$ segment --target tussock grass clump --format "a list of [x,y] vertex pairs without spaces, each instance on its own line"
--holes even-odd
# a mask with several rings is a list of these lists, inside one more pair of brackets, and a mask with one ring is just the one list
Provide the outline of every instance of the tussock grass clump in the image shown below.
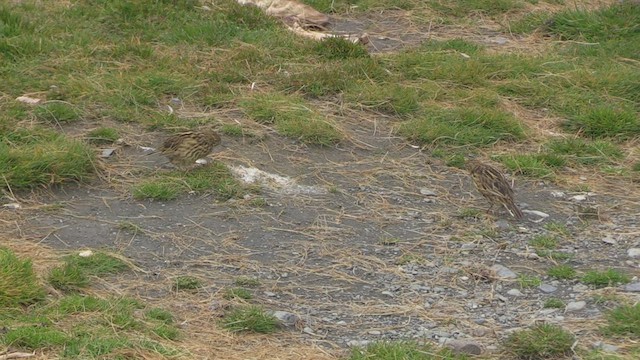
[[441,349],[437,349],[430,345],[419,345],[413,342],[376,342],[369,345],[365,348],[353,348],[348,360],[393,360],[400,359],[423,360],[449,360],[466,359],[467,357],[463,355],[456,355],[450,350],[445,348]]
[[295,97],[283,95],[259,95],[247,98],[239,102],[246,114],[257,122],[267,124],[274,124],[279,133],[286,136],[298,139],[303,142],[312,144],[329,145],[336,143],[342,139],[342,135],[335,126],[323,118],[319,113],[315,111],[301,99]]
[[530,288],[539,286],[542,284],[542,280],[538,277],[533,275],[521,274],[520,274],[517,279],[519,286],[524,289],[526,288]]
[[88,179],[94,170],[93,162],[94,155],[89,147],[82,143],[57,134],[45,134],[28,137],[19,135],[20,141],[16,142],[16,134],[9,133],[0,138],[0,171],[6,179],[8,185],[13,188],[22,189],[45,185],[57,184],[67,181],[80,181]]
[[279,326],[278,320],[273,316],[260,307],[256,306],[245,306],[233,309],[232,311],[225,315],[223,322],[222,320],[224,328],[234,332],[247,331],[259,333],[270,333],[276,331]]
[[541,235],[537,235],[529,241],[529,244],[536,249],[544,249],[549,250],[557,248],[558,244],[558,240],[555,236]]
[[119,138],[119,134],[117,129],[106,127],[101,127],[90,131],[87,135],[87,140],[92,143],[101,144],[113,143]]
[[625,284],[631,282],[629,276],[617,270],[613,269],[608,269],[604,271],[599,271],[595,270],[589,271],[583,276],[581,280],[584,284],[588,284],[593,285],[598,288],[610,286],[614,286],[620,284]]
[[603,330],[604,333],[608,335],[625,336],[631,336],[635,338],[640,338],[640,304],[633,305],[626,305],[620,306],[610,311],[607,316],[608,325]]
[[231,289],[227,289],[224,295],[222,296],[226,299],[237,299],[235,298],[241,299],[248,300],[253,298],[252,292],[248,290],[243,288],[233,288]]
[[609,141],[603,140],[591,141],[579,138],[570,138],[566,139],[554,140],[548,143],[548,147],[552,153],[562,156],[572,162],[585,165],[604,163],[609,163],[615,160],[623,157],[622,150],[616,145]]
[[22,305],[27,305],[38,302],[44,299],[45,292],[38,282],[35,274],[33,270],[31,261],[27,259],[23,260],[19,258],[11,251],[4,248],[0,248],[0,284],[0,308],[16,307]]
[[212,192],[219,199],[227,200],[236,197],[242,197],[249,189],[235,179],[228,168],[223,163],[215,162],[189,171],[173,171],[160,174],[152,178],[143,181],[133,187],[133,196],[137,199],[150,199],[164,201],[172,200],[177,198],[181,195],[192,191],[198,193]]
[[543,307],[546,308],[554,308],[561,309],[566,307],[566,305],[562,300],[555,298],[550,298],[552,299],[547,299],[544,303]]
[[576,271],[571,266],[567,265],[558,265],[548,269],[547,274],[551,277],[558,279],[571,279],[575,277],[576,275]]
[[403,116],[415,113],[421,108],[419,90],[414,88],[401,86],[396,84],[367,84],[357,88],[355,87],[345,94],[346,99],[360,105],[364,109],[382,112],[387,114]]
[[202,281],[197,278],[189,276],[180,276],[175,279],[173,286],[173,290],[177,291],[186,290],[195,290],[200,289],[203,285]]
[[611,138],[626,139],[640,135],[640,117],[637,112],[620,108],[615,108],[608,106],[603,106],[590,109],[569,119],[564,123],[564,127],[569,130],[591,138]]
[[82,257],[78,255],[72,255],[64,258],[65,263],[63,266],[52,269],[49,275],[48,280],[51,285],[57,289],[65,291],[76,291],[89,285],[89,276],[104,276],[110,274],[114,274],[128,269],[128,265],[116,258],[103,253],[96,253],[87,257]]
[[565,159],[557,155],[541,153],[543,154],[520,154],[500,156],[498,158],[509,170],[516,174],[539,178],[553,178],[555,175],[555,170],[565,165]]
[[81,117],[77,109],[68,103],[55,101],[57,102],[50,102],[37,107],[34,111],[36,118],[42,121],[61,124],[64,123],[69,123],[79,121]]
[[330,37],[314,43],[312,48],[315,54],[322,58],[330,60],[354,58],[366,58],[370,56],[366,48],[360,44],[355,44],[345,39],[338,37]]
[[525,134],[521,124],[511,115],[494,109],[470,108],[455,108],[428,111],[423,115],[402,124],[397,132],[421,144],[435,145],[439,144],[477,146],[486,146],[501,141],[511,141],[523,139]]
[[527,360],[544,359],[553,359],[568,355],[571,351],[574,340],[574,336],[559,326],[547,324],[541,324],[530,329],[515,332],[508,338],[504,344],[505,350],[511,353],[519,359]]

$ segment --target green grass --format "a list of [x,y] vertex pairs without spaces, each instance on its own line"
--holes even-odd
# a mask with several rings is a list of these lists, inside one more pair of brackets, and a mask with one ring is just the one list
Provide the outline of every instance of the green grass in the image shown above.
[[106,144],[115,142],[119,138],[119,134],[118,130],[114,128],[104,127],[100,127],[89,132],[86,137],[89,142],[97,144]]
[[330,145],[338,142],[342,139],[342,135],[338,129],[330,122],[322,116],[303,100],[294,96],[268,94],[270,95],[257,95],[243,99],[240,104],[246,114],[255,121],[264,124],[274,124],[278,132],[285,136],[291,137],[299,140],[305,143],[323,145]]
[[530,275],[522,274],[520,274],[517,279],[519,286],[524,289],[526,288],[530,288],[539,286],[542,284],[542,280],[539,277]]
[[549,231],[555,233],[559,235],[564,236],[570,235],[570,233],[566,225],[556,221],[550,221],[544,225],[544,228]]
[[551,277],[557,279],[571,279],[575,278],[576,274],[576,272],[573,268],[568,265],[558,265],[552,267],[547,270],[547,274]]
[[555,298],[550,298],[552,299],[547,299],[544,303],[543,307],[546,308],[555,308],[562,309],[566,307],[566,305],[562,300]]
[[364,348],[353,348],[348,360],[394,360],[398,359],[417,360],[460,360],[468,358],[463,355],[457,355],[448,349],[438,349],[430,345],[419,345],[413,342],[402,342],[398,341],[390,342],[376,342],[369,345]]
[[541,250],[539,249],[546,250],[551,250],[557,248],[558,244],[558,240],[555,236],[542,235],[538,235],[529,240],[529,244],[536,249]]
[[498,111],[481,108],[455,108],[453,109],[435,109],[402,124],[397,132],[402,135],[419,144],[428,145],[437,145],[444,144],[462,146],[488,146],[500,141],[508,142],[522,139],[525,137],[522,125],[510,114]]
[[55,288],[64,291],[77,291],[89,285],[89,276],[102,276],[119,273],[128,269],[128,265],[121,260],[103,253],[99,252],[87,257],[82,257],[78,255],[71,255],[64,258],[64,265],[52,269],[48,277],[48,282]]
[[235,285],[245,287],[257,287],[261,285],[261,283],[259,279],[255,278],[244,277],[240,277],[236,279],[235,278],[234,283]]
[[11,251],[4,248],[0,248],[0,278],[3,278],[0,282],[0,307],[5,308],[16,307],[36,303],[44,299],[45,293],[43,289],[39,283],[33,270],[32,264],[29,259],[20,259]]
[[620,148],[616,145],[609,141],[590,141],[578,138],[567,138],[569,139],[555,140],[551,141],[548,145],[551,152],[557,155],[562,156],[570,162],[585,165],[609,163],[622,158],[623,154]]
[[7,185],[14,189],[25,189],[62,183],[69,181],[81,181],[89,179],[94,171],[94,154],[84,143],[47,131],[38,131],[28,132],[16,130],[12,132],[0,132],[0,171],[3,175],[3,185]]
[[248,290],[243,288],[233,288],[231,289],[227,289],[224,294],[223,297],[226,299],[235,299],[235,298],[247,300],[252,299],[253,297],[252,292]]
[[500,156],[497,158],[510,170],[514,173],[526,176],[538,178],[553,178],[555,175],[555,171],[564,166],[566,161],[565,159],[559,156],[551,154],[515,154]]
[[597,139],[606,138],[614,138],[622,140],[637,137],[640,133],[640,119],[636,111],[629,109],[611,106],[602,106],[589,109],[571,118],[564,123],[564,127],[568,130],[588,137]]
[[157,324],[152,323],[148,324],[140,318],[138,310],[143,309],[144,305],[138,301],[126,298],[100,298],[74,294],[30,308],[25,314],[3,319],[5,324],[10,325],[7,331],[0,335],[0,344],[7,345],[30,351],[42,349],[54,350],[66,358],[95,358],[126,349],[132,350],[143,348],[162,354],[178,354],[174,350],[150,339],[156,337],[173,340],[178,338],[180,334],[178,329],[162,320]]
[[574,336],[559,326],[547,324],[542,324],[527,330],[523,330],[512,333],[503,344],[505,351],[512,354],[518,359],[528,360],[543,359],[553,359],[562,358],[571,353],[571,349],[574,341]]
[[[125,297],[102,297],[77,293],[45,297],[44,292],[36,281],[30,260],[20,260],[8,250],[0,249],[0,303],[3,310],[0,314],[0,323],[4,327],[0,334],[0,346],[19,352],[46,352],[49,357],[80,359],[87,359],[111,357],[117,358],[122,351],[134,353],[145,348],[149,356],[153,353],[167,357],[179,355],[179,351],[161,342],[165,339],[172,340],[179,339],[181,331],[172,325],[173,318],[170,313],[160,309],[151,309],[141,312],[146,306],[138,300]],[[127,266],[119,260],[102,253],[97,253],[89,257],[68,256],[64,258],[65,266],[74,269],[84,275],[88,274],[97,276],[115,273],[124,270]],[[65,274],[62,279],[68,279],[70,274]]]
[[152,308],[145,312],[145,316],[146,318],[156,320],[162,322],[166,324],[171,324],[174,322],[174,318],[172,313],[164,309],[160,308]]
[[215,162],[189,171],[173,171],[159,174],[138,184],[133,187],[133,196],[137,199],[150,199],[164,201],[173,200],[186,193],[192,192],[199,193],[213,193],[218,199],[227,200],[233,198],[240,198],[250,190],[235,179],[228,168],[223,164],[219,162]]
[[246,331],[260,333],[271,333],[277,330],[279,326],[278,320],[274,316],[269,314],[263,309],[257,306],[246,306],[235,308],[225,315],[222,321],[223,327],[232,332],[239,332]]
[[589,271],[580,279],[585,284],[593,285],[598,288],[610,286],[614,286],[620,284],[625,284],[631,282],[629,276],[617,270],[613,269],[608,269],[604,271],[599,271],[595,270]]
[[73,105],[62,102],[49,102],[36,108],[34,112],[35,117],[41,121],[59,124],[76,122],[82,119],[78,110]]
[[634,305],[626,305],[620,306],[608,312],[607,317],[607,325],[603,330],[604,333],[610,336],[628,336],[636,339],[640,338],[640,304],[636,304]]
[[176,278],[173,285],[173,289],[177,291],[186,290],[196,290],[202,287],[203,285],[202,281],[197,278],[189,276],[182,276]]

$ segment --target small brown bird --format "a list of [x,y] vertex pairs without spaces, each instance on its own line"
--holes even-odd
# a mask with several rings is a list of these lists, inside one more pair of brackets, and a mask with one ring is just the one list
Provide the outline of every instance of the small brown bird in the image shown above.
[[167,138],[160,148],[161,153],[165,155],[169,159],[171,163],[177,166],[183,166],[192,165],[195,161],[208,155],[216,145],[220,144],[221,140],[220,136],[213,129],[204,129],[199,131],[190,131],[178,133]]
[[512,188],[501,172],[490,165],[484,164],[476,160],[471,160],[466,163],[465,167],[470,173],[478,190],[491,204],[490,210],[497,204],[504,206],[515,218],[520,219],[524,216],[522,212],[515,203],[514,198],[514,192]]

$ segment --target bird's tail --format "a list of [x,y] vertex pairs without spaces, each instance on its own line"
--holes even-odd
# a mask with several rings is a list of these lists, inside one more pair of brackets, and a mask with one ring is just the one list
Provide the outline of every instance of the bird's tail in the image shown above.
[[504,203],[505,207],[511,214],[513,216],[517,219],[521,219],[525,216],[524,215],[523,213],[515,203],[514,201]]

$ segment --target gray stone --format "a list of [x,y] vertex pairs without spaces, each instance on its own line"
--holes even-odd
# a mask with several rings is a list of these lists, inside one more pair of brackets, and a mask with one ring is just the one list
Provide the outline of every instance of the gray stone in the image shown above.
[[584,301],[578,301],[574,302],[569,302],[566,307],[565,310],[565,311],[569,312],[570,311],[577,311],[581,310],[586,306],[586,302]]
[[640,258],[640,248],[629,248],[627,252],[628,257],[633,258]]
[[618,242],[614,239],[609,236],[611,235],[606,235],[602,240],[604,243],[612,245],[616,245],[617,243]]
[[274,293],[269,291],[265,291],[263,292],[264,294],[265,295],[269,297],[274,297],[277,295]]
[[515,296],[517,297],[524,296],[524,294],[522,292],[517,289],[509,289],[511,290],[507,291],[507,294],[511,296]]
[[296,324],[298,324],[302,321],[300,317],[295,314],[289,312],[283,311],[273,311],[272,314],[275,317],[284,325],[287,326],[296,326]]
[[549,284],[544,283],[539,286],[539,288],[540,290],[545,293],[552,293],[556,291],[557,289],[556,287]]
[[640,292],[640,282],[636,282],[634,283],[633,283],[625,285],[624,290],[628,292]]
[[451,348],[455,352],[460,354],[479,355],[482,353],[482,346],[476,342],[471,340],[462,339],[450,340],[450,339],[444,342],[444,346]]
[[495,222],[495,225],[498,229],[503,230],[507,230],[511,227],[508,221],[504,220],[505,219],[500,219]]
[[110,148],[106,149],[103,149],[101,153],[100,157],[105,158],[111,157],[114,153],[115,153],[116,149]]
[[371,330],[367,332],[369,333],[367,334],[374,335],[381,335],[381,331],[375,330]]
[[426,188],[421,188],[420,190],[420,194],[427,196],[435,196],[437,195],[436,192],[430,189]]
[[517,278],[517,276],[515,272],[504,266],[499,264],[496,264],[491,267],[491,270],[495,271],[497,275],[501,278],[509,279],[513,279]]

